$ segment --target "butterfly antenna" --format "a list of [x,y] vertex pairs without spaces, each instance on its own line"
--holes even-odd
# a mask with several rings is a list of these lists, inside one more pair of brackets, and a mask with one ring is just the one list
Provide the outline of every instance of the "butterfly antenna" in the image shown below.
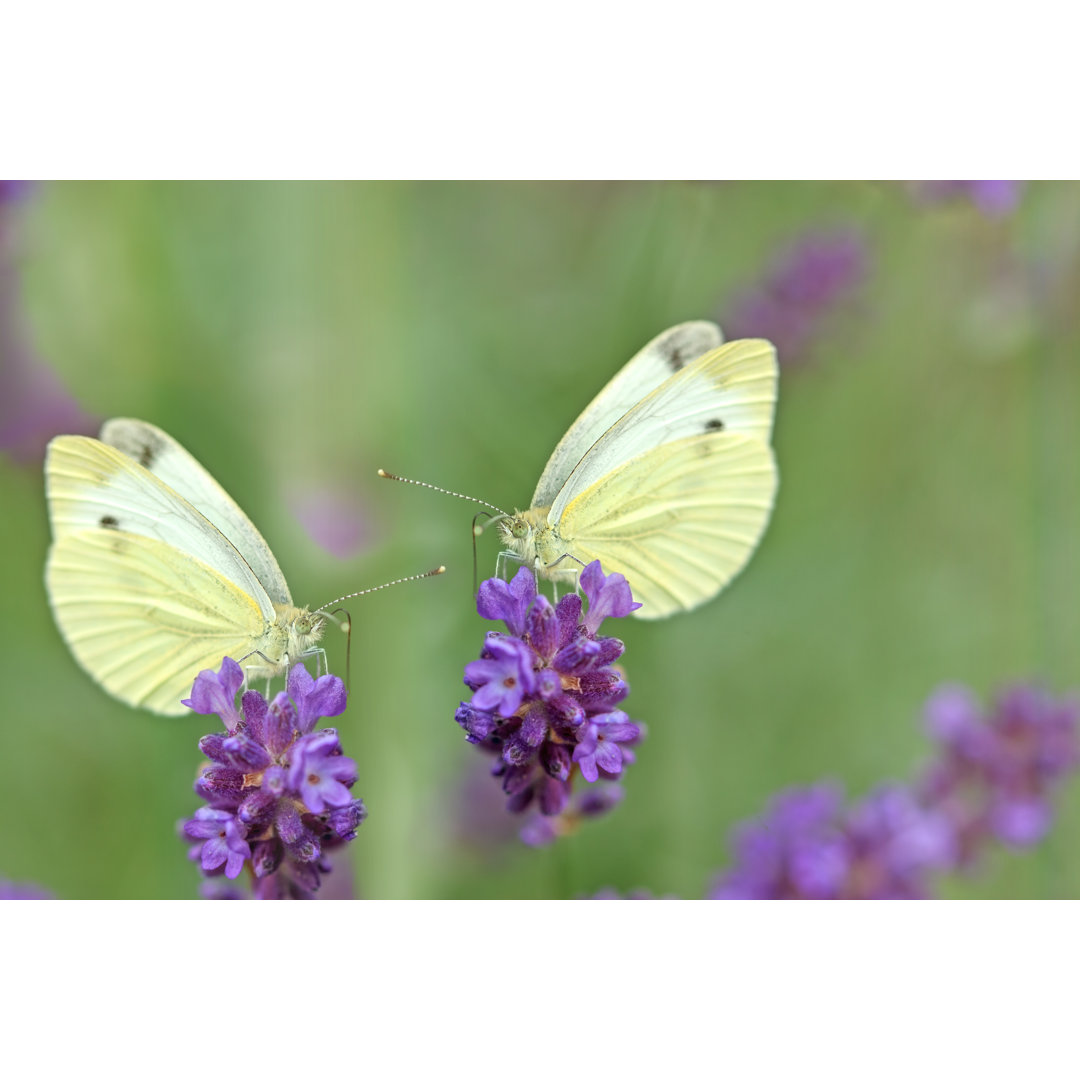
[[[351,692],[351,644],[352,640],[351,629],[351,616],[348,611],[342,611],[345,624],[343,629],[347,637],[346,666],[346,678],[345,682],[347,695]],[[337,615],[337,611],[332,614]]]
[[427,578],[440,575],[446,572],[446,566],[440,566],[426,572],[397,579],[363,590],[342,596],[316,609],[321,613],[325,613],[325,609],[333,607],[344,600],[364,596],[403,583]]
[[[501,514],[497,517],[492,517],[485,509],[477,512],[473,519],[472,535],[473,539],[473,598],[480,589],[480,582],[478,582],[478,575],[477,566],[480,559],[476,551],[476,537],[483,536],[485,528],[495,522],[501,521],[505,514]],[[488,522],[484,525],[477,524],[482,517],[488,517]]]
[[426,482],[414,480],[390,473],[380,468],[377,474],[383,478],[398,481],[419,486],[479,504],[486,507],[502,517],[508,516],[504,511],[484,500],[447,489]]

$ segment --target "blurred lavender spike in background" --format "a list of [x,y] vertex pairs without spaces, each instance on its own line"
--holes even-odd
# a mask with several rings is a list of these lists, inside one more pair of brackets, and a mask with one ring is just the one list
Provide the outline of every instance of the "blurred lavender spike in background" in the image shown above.
[[719,319],[728,339],[763,337],[774,342],[781,364],[791,365],[809,360],[814,341],[820,336],[829,318],[847,303],[866,279],[869,272],[869,258],[865,242],[860,232],[853,227],[808,233],[780,252],[759,284],[739,292]]
[[17,883],[0,879],[0,901],[7,900],[52,900],[56,898],[52,893],[32,883]]
[[900,786],[884,787],[853,807],[845,808],[840,790],[830,784],[790,790],[775,797],[765,815],[736,829],[734,867],[715,881],[707,896],[712,899],[928,899],[931,874],[952,866],[952,837],[944,821],[920,805],[909,790]]
[[961,864],[972,865],[988,842],[995,840],[1013,847],[1029,847],[1043,838],[1053,820],[1052,798],[1062,782],[1074,773],[1080,760],[1078,737],[1080,701],[1073,699],[1058,700],[1038,688],[1020,685],[1002,691],[991,709],[983,710],[972,693],[963,687],[951,685],[940,688],[928,701],[925,711],[927,729],[939,748],[939,756],[927,767],[917,786],[923,803],[933,806],[948,819],[954,833]]
[[1013,180],[925,180],[915,182],[914,191],[917,201],[929,204],[968,201],[978,210],[988,217],[1004,217],[1013,212],[1019,204],[1024,188],[1024,182]]
[[0,181],[0,450],[23,464],[39,464],[49,439],[58,434],[95,434],[99,421],[86,413],[63,385],[59,377],[31,350],[21,316],[15,254],[14,228],[16,204],[30,192],[30,185],[23,181]]
[[34,183],[26,180],[0,180],[0,206],[18,201],[29,194]]
[[288,506],[313,541],[330,554],[340,559],[347,559],[356,555],[371,544],[373,531],[371,524],[371,516],[355,491],[328,486],[292,489],[286,496]]
[[941,752],[913,786],[888,785],[846,810],[839,790],[829,785],[787,791],[775,797],[764,816],[736,828],[734,867],[716,880],[707,896],[714,899],[928,899],[934,875],[973,866],[990,842],[998,841],[1014,847],[1032,846],[1045,836],[1053,817],[1051,798],[1061,782],[1075,772],[1080,758],[1077,737],[1080,701],[1055,699],[1037,688],[1019,685],[1001,692],[993,709],[985,713],[969,688],[950,684],[937,691],[926,705],[926,725]]

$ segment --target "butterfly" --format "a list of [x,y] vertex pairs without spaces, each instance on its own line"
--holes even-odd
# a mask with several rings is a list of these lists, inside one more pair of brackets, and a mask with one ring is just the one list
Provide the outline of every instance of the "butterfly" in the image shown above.
[[770,516],[779,478],[770,442],[777,392],[776,349],[765,340],[741,340],[724,344],[719,326],[707,321],[678,324],[655,337],[618,372],[575,421],[554,450],[540,478],[528,510],[494,519],[508,557],[520,559],[544,578],[573,582],[582,567],[598,558],[605,572],[623,573],[641,607],[635,614],[651,620],[694,608],[716,595],[745,565],[760,540]]
[[158,427],[135,419],[111,419],[103,425],[99,439],[65,434],[50,441],[45,462],[46,493],[53,538],[47,560],[45,585],[59,630],[80,665],[106,691],[125,703],[168,716],[187,712],[181,704],[199,670],[218,667],[226,655],[242,663],[249,679],[275,677],[296,661],[315,652],[328,615],[296,607],[274,555],[249,518],[191,454]]

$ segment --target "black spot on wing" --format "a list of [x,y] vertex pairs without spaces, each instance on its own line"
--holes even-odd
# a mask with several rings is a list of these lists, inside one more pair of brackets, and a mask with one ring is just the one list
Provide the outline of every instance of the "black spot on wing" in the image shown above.
[[163,448],[163,442],[151,432],[142,429],[137,433],[124,427],[118,431],[114,432],[111,441],[116,448],[146,469],[150,470],[160,455]]
[[118,519],[111,515],[103,515],[99,520],[99,525],[104,528],[115,529],[119,529],[119,523]]
[[689,347],[684,343],[674,340],[666,344],[664,361],[673,372],[681,371],[689,362],[695,359],[698,354],[694,349]]
[[704,429],[706,433],[725,430],[725,425],[722,419],[715,418],[707,421]]
[[145,468],[149,469],[158,456],[158,448],[156,440],[148,439],[139,449],[137,460]]

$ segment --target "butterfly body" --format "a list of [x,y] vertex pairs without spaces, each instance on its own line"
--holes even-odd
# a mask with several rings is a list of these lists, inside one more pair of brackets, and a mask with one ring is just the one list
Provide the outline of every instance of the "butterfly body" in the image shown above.
[[568,566],[563,564],[570,559],[572,545],[563,539],[558,530],[558,523],[551,523],[548,519],[550,507],[539,507],[517,512],[511,517],[498,523],[499,534],[505,548],[545,579],[561,581],[576,581],[577,572],[580,568],[576,562],[570,561]]
[[696,607],[718,592],[748,561],[769,519],[777,485],[776,465],[769,445],[776,397],[777,370],[774,350],[768,342],[752,340],[724,344],[718,327],[705,321],[675,325],[650,342],[613,378],[575,422],[553,452],[529,507],[498,522],[503,546],[542,577],[571,582],[582,567],[597,558],[607,572],[624,573],[642,607],[636,615],[653,619]]
[[324,615],[295,606],[274,556],[250,520],[192,456],[162,430],[137,420],[111,420],[103,426],[100,439],[63,435],[51,441],[46,458],[46,491],[54,539],[46,565],[46,586],[58,628],[79,664],[110,694],[129,704],[172,716],[187,711],[180,703],[200,670],[217,667],[226,655],[242,663],[249,678],[273,678],[314,649],[322,634]]

